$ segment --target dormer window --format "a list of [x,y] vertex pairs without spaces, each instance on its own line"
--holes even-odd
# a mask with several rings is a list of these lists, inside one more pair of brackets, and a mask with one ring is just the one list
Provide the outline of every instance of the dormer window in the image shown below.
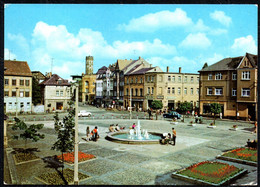
[[59,77],[58,82],[59,85],[60,83],[61,85],[62,81]]

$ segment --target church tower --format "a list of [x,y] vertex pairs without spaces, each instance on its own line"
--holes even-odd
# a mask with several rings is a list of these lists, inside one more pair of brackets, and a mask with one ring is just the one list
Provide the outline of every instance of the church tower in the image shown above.
[[92,75],[93,73],[93,56],[86,56],[86,75]]

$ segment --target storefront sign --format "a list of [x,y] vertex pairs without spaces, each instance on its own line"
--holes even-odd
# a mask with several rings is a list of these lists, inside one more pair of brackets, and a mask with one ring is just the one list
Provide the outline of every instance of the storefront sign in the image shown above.
[[164,99],[164,96],[157,96],[157,99]]

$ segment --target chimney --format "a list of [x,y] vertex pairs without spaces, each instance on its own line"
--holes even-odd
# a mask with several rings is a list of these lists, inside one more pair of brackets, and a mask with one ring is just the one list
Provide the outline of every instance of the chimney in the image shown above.
[[141,56],[139,56],[139,61],[141,58]]
[[167,74],[169,71],[169,66],[167,66]]
[[179,73],[181,73],[181,67],[179,67]]

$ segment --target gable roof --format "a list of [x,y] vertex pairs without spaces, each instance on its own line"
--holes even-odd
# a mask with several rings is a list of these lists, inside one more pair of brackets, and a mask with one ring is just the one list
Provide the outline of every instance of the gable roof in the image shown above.
[[117,65],[119,70],[122,70],[132,62],[134,61],[132,59],[128,60],[127,59],[123,60],[119,59],[117,61]]
[[257,55],[249,54],[251,53],[246,53],[245,56],[235,57],[231,58],[226,58],[220,61],[205,68],[198,71],[198,72],[213,71],[233,70],[235,70],[240,64],[243,58],[246,56],[250,61],[252,63],[253,67],[256,67],[257,65],[258,59]]
[[[40,83],[39,85],[43,85],[45,86],[49,85],[58,86],[69,86],[72,84],[68,83],[68,80],[63,79],[59,76],[57,74],[53,74],[50,78]],[[61,83],[59,84],[58,80],[61,80]]]
[[4,60],[4,67],[6,67],[6,70],[4,71],[4,75],[8,75],[21,76],[32,76],[32,74],[27,62],[25,61],[20,61],[8,60]]
[[104,66],[99,69],[98,70],[96,74],[104,74],[102,73],[106,72],[107,69],[109,69],[105,66]]

